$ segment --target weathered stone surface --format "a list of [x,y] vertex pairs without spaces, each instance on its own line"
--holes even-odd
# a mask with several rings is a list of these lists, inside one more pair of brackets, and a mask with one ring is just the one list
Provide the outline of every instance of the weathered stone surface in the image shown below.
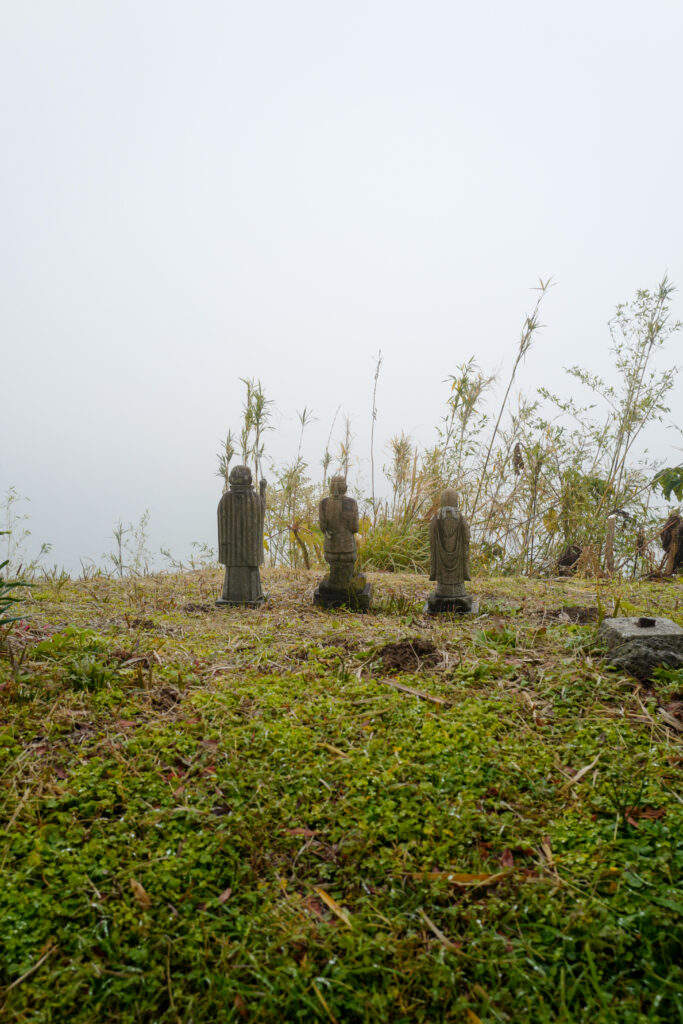
[[672,668],[683,667],[683,629],[671,620],[661,617],[648,618],[644,617],[620,617],[604,619],[598,631],[598,636],[605,641],[609,649],[609,662],[625,670],[638,679],[645,681],[650,680],[655,668],[666,666]]
[[[599,627],[598,634],[607,644],[611,648],[633,640],[641,640],[656,644],[663,641],[662,646],[677,649],[683,654],[683,629],[671,620],[663,617],[648,618],[644,617],[625,617],[605,618]],[[643,625],[638,624],[642,621]]]
[[319,523],[324,536],[324,556],[330,567],[328,575],[319,583],[314,592],[314,603],[325,608],[345,606],[353,610],[365,611],[370,607],[372,598],[372,586],[368,584],[364,575],[355,571],[357,552],[355,535],[359,527],[358,505],[355,500],[346,496],[346,480],[339,475],[330,480],[330,495],[322,499],[319,506]]
[[445,613],[456,614],[476,614],[479,609],[478,600],[471,595],[466,594],[460,597],[445,597],[434,594],[430,594],[425,603],[423,609],[427,614],[441,614]]
[[216,602],[216,606],[233,605],[257,606],[265,600],[261,585],[259,567],[263,562],[263,531],[264,523],[266,482],[262,479],[258,495],[254,491],[251,472],[247,466],[235,466],[229,475],[229,489],[222,497],[218,507],[218,525],[219,561],[226,566],[222,595]]
[[468,525],[458,506],[458,493],[449,487],[441,495],[439,512],[432,517],[429,528],[430,538],[430,580],[437,581],[437,587],[424,604],[424,611],[430,614],[450,613],[465,614],[478,611],[478,604],[465,590],[464,581],[470,579],[469,553],[470,534]]
[[634,640],[615,648],[609,659],[612,664],[622,669],[642,681],[651,681],[654,669],[664,667],[675,669],[683,667],[683,654],[671,648],[650,645],[647,641]]
[[371,607],[372,599],[372,585],[367,583],[361,588],[350,587],[343,590],[331,589],[324,587],[324,580],[314,589],[313,603],[324,608],[345,607],[357,611],[366,611]]

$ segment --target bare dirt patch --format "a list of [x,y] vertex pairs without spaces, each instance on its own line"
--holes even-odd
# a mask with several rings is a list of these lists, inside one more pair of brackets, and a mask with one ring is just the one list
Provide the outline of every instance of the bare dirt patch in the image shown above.
[[443,659],[436,646],[431,640],[415,637],[388,644],[377,652],[386,672],[415,672],[427,667],[433,667]]

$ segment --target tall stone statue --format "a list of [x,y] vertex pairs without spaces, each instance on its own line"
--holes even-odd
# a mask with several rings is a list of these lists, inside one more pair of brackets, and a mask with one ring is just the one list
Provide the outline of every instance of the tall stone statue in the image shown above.
[[345,605],[358,610],[365,610],[370,607],[372,589],[362,574],[354,572],[357,555],[355,535],[359,528],[358,504],[355,500],[346,496],[346,479],[340,475],[330,479],[330,495],[322,499],[319,506],[319,524],[324,536],[324,556],[330,567],[328,575],[319,583],[314,592],[314,603],[326,607]]
[[220,606],[240,604],[255,606],[262,603],[265,599],[261,586],[259,567],[264,561],[263,533],[264,525],[266,481],[261,481],[258,495],[253,489],[251,472],[248,467],[242,465],[233,467],[229,476],[229,489],[222,497],[218,506],[218,526],[219,560],[226,567],[222,595],[215,603]]
[[428,597],[424,610],[432,614],[444,612],[460,613],[475,612],[479,609],[476,599],[466,593],[464,580],[470,580],[469,550],[470,536],[469,526],[459,509],[458,493],[453,489],[448,488],[441,493],[439,511],[432,517],[429,528],[430,538],[430,580],[437,582],[436,590]]

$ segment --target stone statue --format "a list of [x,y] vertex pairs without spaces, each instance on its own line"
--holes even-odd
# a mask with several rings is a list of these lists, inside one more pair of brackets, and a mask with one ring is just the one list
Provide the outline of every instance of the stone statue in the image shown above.
[[264,525],[266,480],[260,482],[259,494],[255,493],[252,483],[252,474],[248,467],[240,465],[232,469],[229,476],[229,489],[222,497],[218,506],[218,526],[219,560],[226,567],[222,595],[216,602],[218,606],[240,604],[254,606],[261,604],[265,599],[261,586],[259,567],[264,561],[263,533]]
[[429,528],[430,538],[430,580],[438,582],[436,589],[428,598],[424,610],[432,614],[443,612],[475,612],[479,609],[476,600],[465,592],[464,580],[470,580],[469,552],[470,534],[468,525],[458,507],[459,501],[457,491],[448,487],[440,496],[440,509],[431,519]]
[[355,534],[359,528],[358,504],[355,500],[346,496],[346,479],[340,475],[330,479],[330,495],[322,499],[319,506],[319,524],[324,536],[324,556],[330,567],[329,573],[314,590],[314,603],[327,607],[345,605],[363,611],[370,607],[372,589],[363,575],[355,572],[357,552]]

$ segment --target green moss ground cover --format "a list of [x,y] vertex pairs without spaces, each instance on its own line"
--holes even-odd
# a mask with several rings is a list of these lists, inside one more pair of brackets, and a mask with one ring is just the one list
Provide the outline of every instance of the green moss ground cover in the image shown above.
[[[427,583],[417,576],[375,575],[377,609],[370,616],[323,612],[309,605],[314,575],[266,572],[272,602],[261,611],[213,609],[220,576],[210,572],[127,581],[98,579],[30,592],[27,622],[15,625],[0,654],[0,1020],[36,1022],[391,1021],[669,1022],[683,1020],[683,679],[665,671],[650,690],[607,667],[591,619],[590,608],[670,615],[681,622],[680,583],[607,586],[584,581],[480,580],[471,587],[481,599],[481,615],[466,621],[430,620],[420,613]],[[384,646],[408,640],[389,661]]]

